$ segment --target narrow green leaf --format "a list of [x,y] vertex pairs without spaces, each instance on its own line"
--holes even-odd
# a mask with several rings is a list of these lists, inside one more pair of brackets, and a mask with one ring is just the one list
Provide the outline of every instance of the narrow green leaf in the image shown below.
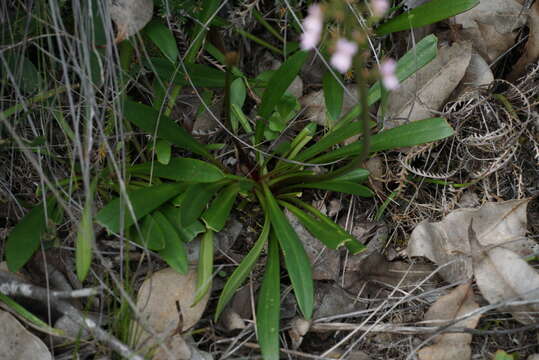
[[45,207],[42,203],[34,207],[13,229],[8,236],[6,244],[5,253],[8,269],[12,272],[18,271],[32,256],[39,247],[40,243],[41,237],[47,228],[47,222],[46,215],[50,218],[56,206],[56,201],[51,198],[47,200],[47,214],[45,214]]
[[165,58],[150,58],[149,61],[148,68],[156,73],[157,76],[165,82],[170,82],[180,86],[191,86],[191,84],[188,80],[187,75],[188,75],[190,79],[195,87],[200,87],[221,88],[225,86],[225,73],[213,67],[200,64],[190,64],[186,63],[185,67],[187,74],[182,71],[178,69],[177,65],[173,64]]
[[193,183],[209,183],[216,182],[223,179],[225,175],[219,168],[205,161],[189,158],[172,158],[168,165],[151,162],[146,163],[133,166],[128,171],[135,175],[150,175],[171,180]]
[[[291,199],[291,201],[302,207],[304,209],[308,211],[317,218],[328,227],[332,228],[335,232],[343,234],[345,236],[350,236],[346,230],[336,223],[330,218],[312,206],[302,201],[296,197]],[[354,255],[361,252],[367,248],[363,244],[359,242],[353,237],[350,240],[345,242],[345,245],[350,252]]]
[[351,235],[345,232],[336,232],[334,228],[327,225],[321,221],[310,216],[302,210],[284,201],[280,201],[279,203],[288,209],[291,213],[295,215],[302,225],[315,237],[326,246],[331,249],[337,249],[353,239]]
[[[374,152],[403,147],[413,146],[443,139],[453,135],[454,131],[444,118],[431,118],[409,123],[389,130],[383,131],[375,135],[371,139],[370,152]],[[358,141],[318,157],[309,161],[316,163],[323,163],[332,161],[354,155],[360,154],[363,145],[361,141]]]
[[343,78],[335,72],[335,76],[331,71],[327,70],[323,77],[323,91],[326,109],[326,110],[332,122],[327,125],[333,125],[339,119],[342,107],[344,90],[341,85],[342,81],[338,82]]
[[450,1],[444,0],[432,0],[398,16],[379,26],[376,32],[379,35],[384,35],[395,32],[419,27],[431,24],[451,17],[466,11],[474,7],[479,4],[479,0],[454,0]]
[[216,232],[218,232],[222,230],[228,218],[236,197],[240,190],[240,185],[237,183],[233,183],[224,189],[217,195],[208,209],[202,214],[202,219],[208,228]]
[[177,271],[182,274],[187,274],[188,270],[188,261],[187,252],[184,244],[175,228],[168,220],[162,212],[156,210],[153,214],[154,221],[159,225],[164,236],[164,248],[159,251],[159,255],[167,262],[167,264]]
[[88,273],[91,263],[93,252],[93,247],[94,237],[92,217],[92,200],[87,200],[83,210],[75,245],[75,250],[76,268],[77,276],[80,281],[84,281]]
[[279,331],[280,309],[280,277],[279,254],[279,241],[272,236],[269,242],[268,254],[264,277],[263,278],[260,292],[258,296],[257,309],[257,323],[256,321],[258,341],[260,345],[263,358],[266,360],[279,360]]
[[287,59],[275,73],[274,73],[269,81],[267,88],[262,97],[261,103],[258,111],[258,115],[267,120],[273,112],[276,105],[277,105],[287,89],[299,72],[309,53],[304,51],[300,51]]
[[272,223],[272,227],[282,249],[288,273],[291,280],[299,307],[306,319],[310,319],[312,315],[314,297],[312,272],[309,260],[298,236],[286,218],[283,212],[278,205],[268,186],[264,184],[264,193],[267,203],[267,209]]
[[264,226],[257,241],[228,279],[221,293],[215,312],[214,319],[217,321],[221,313],[236,291],[242,284],[249,275],[261,253],[268,238],[271,223],[267,214],[266,215]]
[[178,58],[179,53],[174,36],[168,27],[164,25],[161,21],[153,20],[146,25],[143,31],[161,51],[170,62],[175,63]]
[[169,164],[171,157],[171,144],[169,141],[161,139],[157,139],[155,149],[156,153],[158,162],[164,165],[165,165]]
[[196,305],[204,296],[208,292],[211,287],[212,282],[213,264],[213,247],[214,233],[212,230],[208,229],[201,239],[201,243],[199,259],[197,270],[197,286],[196,295],[194,300],[192,306]]
[[186,130],[179,126],[172,120],[164,115],[160,115],[158,111],[149,106],[129,100],[125,102],[124,113],[127,119],[151,135],[155,134],[160,138],[165,139],[182,148],[193,152],[209,159],[213,159],[213,157],[204,146],[196,141]]
[[300,187],[305,188],[309,188],[327,190],[339,192],[354,195],[365,197],[372,197],[373,193],[368,187],[358,184],[354,182],[346,181],[329,180],[319,182],[307,183],[295,185],[294,188]]
[[185,197],[188,201],[183,202],[180,208],[182,225],[186,227],[194,223],[200,216],[213,196],[224,184],[196,184],[190,185],[185,193]]
[[126,199],[121,198],[117,198],[108,203],[106,206],[99,211],[96,217],[97,222],[108,229],[108,231],[115,233],[120,233],[122,222],[121,214],[124,214],[123,226],[127,229],[137,221],[183,191],[185,187],[183,184],[176,183],[174,184],[164,184],[135,190],[127,192],[134,214],[134,219],[126,205]]
[[2,302],[19,315],[35,325],[40,331],[45,333],[52,334],[56,336],[65,337],[66,335],[64,330],[52,327],[48,324],[22,306],[10,297],[0,293],[0,302]]
[[[237,106],[240,110],[243,106],[246,98],[246,89],[243,78],[238,78],[231,82],[230,89],[230,106]],[[232,130],[235,132],[237,132],[239,125],[240,120],[237,115],[237,111],[235,112],[231,110],[230,118]]]
[[369,173],[369,171],[365,169],[359,168],[357,168],[347,173],[334,178],[333,179],[333,180],[340,181],[344,181],[358,183],[362,182],[368,179]]

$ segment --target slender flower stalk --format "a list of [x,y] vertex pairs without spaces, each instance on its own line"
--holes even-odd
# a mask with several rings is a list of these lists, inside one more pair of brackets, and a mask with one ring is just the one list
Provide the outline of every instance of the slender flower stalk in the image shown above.
[[323,27],[323,13],[322,9],[319,5],[315,4],[310,6],[308,10],[308,16],[304,18],[303,24],[304,32],[301,36],[300,42],[300,46],[302,50],[310,50],[315,48],[320,41],[322,33]]
[[331,65],[337,70],[342,73],[344,73],[349,70],[352,64],[352,60],[358,49],[357,44],[348,40],[341,38],[336,42],[335,49],[330,61]]
[[396,90],[399,86],[399,81],[395,73],[397,65],[393,59],[386,59],[381,63],[380,68],[380,73],[382,77],[382,82],[385,88],[389,90]]

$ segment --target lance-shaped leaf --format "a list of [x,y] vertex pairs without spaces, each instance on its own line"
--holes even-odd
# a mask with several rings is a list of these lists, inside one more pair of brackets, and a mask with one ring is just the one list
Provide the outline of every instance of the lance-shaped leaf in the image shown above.
[[[114,199],[98,212],[96,219],[98,223],[107,228],[110,232],[119,233],[122,225],[127,229],[137,221],[162,205],[183,191],[186,187],[182,184],[164,184],[140,189],[127,192],[127,199],[119,198]],[[129,201],[134,213],[132,217],[126,202]],[[121,217],[124,214],[123,222]]]
[[279,360],[279,330],[280,308],[280,281],[279,250],[279,241],[273,237],[269,241],[268,255],[265,272],[257,302],[257,323],[256,321],[258,339],[264,359],[271,360]]
[[184,194],[186,201],[183,201],[180,208],[181,212],[180,218],[183,226],[187,227],[194,223],[200,217],[207,205],[215,194],[224,184],[220,183],[214,184],[196,184],[190,185]]
[[454,0],[450,1],[442,0],[432,0],[409,11],[402,14],[379,26],[376,32],[380,35],[385,35],[390,33],[428,25],[451,17],[468,10],[479,4],[479,0]]
[[222,230],[229,216],[236,197],[240,190],[240,185],[237,183],[233,183],[221,191],[216,197],[208,209],[202,214],[202,219],[208,228],[218,232]]
[[165,82],[170,82],[180,86],[191,86],[191,83],[187,80],[187,76],[188,75],[195,87],[205,87],[220,88],[225,86],[225,73],[213,67],[201,64],[185,64],[185,69],[187,70],[187,75],[181,70],[184,68],[180,67],[163,58],[151,58],[148,67],[153,71]]
[[198,142],[188,134],[186,130],[179,126],[170,118],[160,114],[158,111],[149,106],[128,100],[125,104],[124,113],[127,119],[149,134],[154,134],[160,138],[165,139],[182,148],[193,152],[209,159],[213,159],[213,157],[203,145]]
[[206,294],[210,290],[212,282],[213,265],[214,239],[214,232],[211,230],[207,230],[205,234],[202,236],[198,266],[197,267],[197,286],[196,295],[193,302],[193,306],[197,304]]
[[302,210],[292,204],[282,201],[278,202],[289,210],[311,234],[326,246],[331,249],[337,249],[353,239],[351,235],[346,233],[336,232],[334,228],[329,226],[318,219],[312,217]]
[[142,219],[140,227],[140,232],[137,231],[137,229],[133,229],[134,233],[133,240],[139,244],[151,250],[155,251],[164,249],[165,245],[165,235],[162,230],[161,226],[156,222],[152,214],[148,214]]
[[218,181],[224,178],[224,173],[217,167],[205,161],[189,158],[172,158],[167,165],[159,163],[151,162],[132,166],[129,170],[129,172],[135,175],[151,175],[172,180],[193,183],[209,183]]
[[234,271],[227,281],[221,293],[214,316],[216,322],[224,308],[233,296],[236,291],[249,275],[261,253],[268,238],[270,227],[269,217],[266,213],[266,217],[262,231],[258,239],[247,255],[243,259],[239,265]]
[[14,272],[19,270],[31,258],[35,251],[39,248],[41,237],[47,228],[47,220],[46,216],[51,217],[57,202],[51,198],[47,200],[47,214],[45,211],[45,207],[42,203],[33,208],[13,229],[7,238],[6,247],[6,260],[10,271]]
[[366,249],[365,245],[359,242],[349,234],[346,230],[336,223],[330,218],[318,210],[314,207],[298,199],[292,199],[292,202],[311,213],[315,217],[326,226],[333,229],[333,232],[341,234],[342,237],[346,239],[344,244],[351,253],[353,255],[360,253]]
[[154,211],[153,216],[154,220],[161,229],[164,236],[164,248],[159,251],[159,255],[167,262],[167,264],[183,275],[188,273],[188,261],[186,249],[184,244],[175,228],[168,220],[165,215],[159,211]]
[[331,124],[334,124],[338,120],[340,115],[343,102],[343,97],[344,91],[342,79],[337,73],[328,70],[324,75],[323,80],[323,88],[326,110],[331,120]]
[[368,187],[349,181],[330,180],[326,181],[317,182],[301,184],[293,187],[298,187],[307,188],[327,190],[350,194],[365,197],[372,197],[373,193]]
[[[440,140],[453,135],[454,131],[444,118],[431,118],[410,123],[388,130],[384,131],[372,136],[369,151],[374,152],[404,147],[413,146],[434,141]],[[332,161],[346,157],[360,154],[363,146],[363,141],[358,141],[313,159],[309,162],[319,163],[323,163]]]
[[290,85],[299,72],[309,53],[304,51],[300,51],[287,59],[272,76],[268,84],[267,88],[262,97],[258,113],[263,118],[268,119]]
[[178,59],[179,53],[175,38],[170,29],[166,26],[159,20],[152,20],[144,29],[144,34],[150,38],[154,44],[158,47],[171,63],[173,63]]
[[75,253],[77,277],[81,282],[85,279],[88,273],[91,263],[93,252],[93,247],[94,237],[92,217],[92,200],[87,200],[83,210],[81,219],[79,225],[79,229],[76,240],[76,246]]
[[310,319],[312,315],[314,298],[312,271],[308,257],[297,235],[277,203],[268,186],[264,184],[264,194],[266,201],[266,210],[269,214],[273,229],[283,251],[285,262],[299,307],[306,319]]
[[196,221],[190,225],[186,227],[182,226],[181,217],[181,209],[172,205],[173,204],[168,204],[163,207],[160,210],[165,216],[170,223],[174,226],[180,237],[184,242],[190,242],[198,235],[205,232],[206,228],[200,221]]

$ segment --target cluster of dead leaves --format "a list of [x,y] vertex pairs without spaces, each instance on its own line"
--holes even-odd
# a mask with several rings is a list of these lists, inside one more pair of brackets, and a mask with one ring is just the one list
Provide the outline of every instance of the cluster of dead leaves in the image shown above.
[[[408,255],[414,257],[420,256],[428,258],[440,267],[440,275],[450,283],[466,281],[447,295],[440,298],[433,304],[425,316],[425,320],[432,326],[443,326],[450,323],[458,327],[474,328],[478,323],[480,316],[471,286],[471,279],[474,278],[482,297],[500,311],[510,313],[514,319],[524,324],[537,323],[539,315],[539,274],[524,258],[537,252],[537,242],[526,238],[526,208],[529,200],[513,200],[499,203],[487,203],[478,209],[458,209],[449,214],[443,221],[436,223],[424,222],[417,226],[412,233],[407,250]],[[434,344],[420,350],[419,355],[421,360],[438,359],[470,359],[471,355],[470,343],[472,335],[464,333],[447,333],[434,338]]]

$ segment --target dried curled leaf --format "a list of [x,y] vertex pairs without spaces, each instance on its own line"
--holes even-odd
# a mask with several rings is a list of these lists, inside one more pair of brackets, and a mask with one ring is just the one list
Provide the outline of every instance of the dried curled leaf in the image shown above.
[[472,253],[474,272],[477,284],[484,298],[492,304],[508,301],[521,301],[528,302],[520,305],[503,306],[499,310],[510,312],[516,320],[524,324],[530,324],[537,323],[539,316],[539,273],[517,254],[510,250],[497,246],[484,246],[478,240],[471,223],[469,229],[469,237]]
[[470,62],[473,45],[469,42],[455,42],[452,46],[441,47],[436,58],[402,83],[400,88],[390,94],[383,127],[387,129],[402,125],[406,120],[415,121],[435,116],[435,111],[439,110],[451,93],[457,86],[463,77]]
[[[474,296],[470,281],[457,287],[450,293],[438,299],[429,309],[425,315],[425,319],[432,326],[443,326],[477,309],[479,306],[474,300]],[[446,333],[438,336],[434,339],[435,343],[420,350],[418,354],[420,360],[434,360],[456,359],[465,360],[471,358],[471,351],[470,344],[472,339],[472,335],[467,333]],[[479,320],[480,314],[468,317],[456,323],[454,326],[459,327],[475,328]]]
[[117,27],[117,31],[116,42],[119,42],[135,34],[139,31],[151,20],[153,13],[153,0],[110,0],[110,15]]
[[527,224],[526,209],[529,199],[493,203],[485,203],[480,209],[458,209],[451,212],[440,222],[434,223],[424,222],[418,225],[411,234],[407,250],[409,256],[423,256],[439,265],[451,263],[440,270],[440,274],[447,282],[455,282],[469,279],[473,275],[471,250],[467,230],[469,225],[472,220],[480,244],[485,246],[496,245],[512,251],[521,256],[527,256],[532,254],[537,246],[536,242],[525,237]]

